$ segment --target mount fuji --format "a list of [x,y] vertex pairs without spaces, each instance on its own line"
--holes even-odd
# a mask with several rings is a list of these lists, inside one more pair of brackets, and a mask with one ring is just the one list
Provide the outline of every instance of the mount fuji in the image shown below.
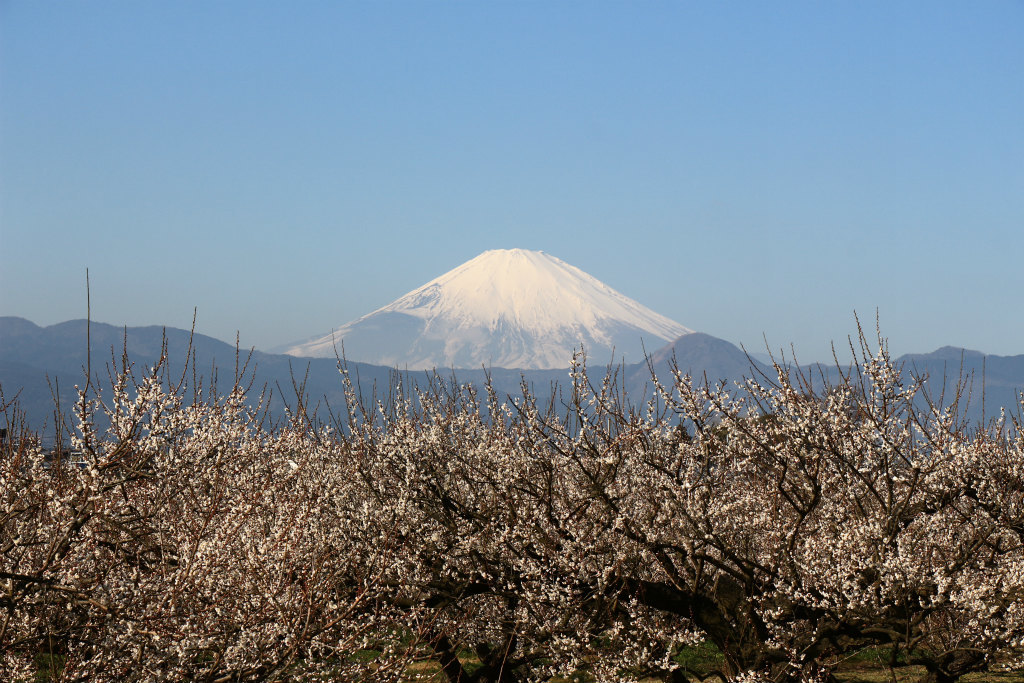
[[485,252],[377,310],[337,328],[334,332],[280,348],[284,354],[306,357],[334,357],[336,348],[352,360],[412,370],[494,367],[528,369],[568,368],[573,352],[583,346],[590,362],[624,361],[628,363],[642,361],[645,348],[649,353],[693,331],[629,298],[576,267],[540,250],[508,249]]

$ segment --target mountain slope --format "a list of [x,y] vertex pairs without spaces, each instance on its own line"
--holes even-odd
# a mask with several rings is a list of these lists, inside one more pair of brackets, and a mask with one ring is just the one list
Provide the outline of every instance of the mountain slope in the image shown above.
[[[17,399],[18,409],[32,429],[41,431],[44,443],[52,443],[57,398],[68,424],[74,424],[70,411],[77,398],[75,385],[85,386],[85,369],[88,362],[86,320],[75,320],[43,327],[21,318],[0,316],[0,406]],[[207,336],[169,327],[120,327],[93,321],[91,325],[91,347],[92,388],[103,397],[110,396],[110,373],[119,369],[125,352],[137,379],[158,361],[165,343],[171,378],[177,383],[188,359],[197,373],[185,372],[186,400],[191,396],[193,377],[197,377],[207,395],[214,384],[222,396],[233,386],[236,363],[236,346]],[[304,389],[307,410],[323,421],[331,421],[330,412],[344,418],[346,405],[342,381],[335,358],[300,358],[239,349],[239,363],[244,367],[244,383],[251,387],[247,398],[254,407],[265,391],[264,405],[273,421],[286,417],[286,407],[296,406],[296,387]],[[498,369],[488,374],[481,370],[461,370],[457,378],[445,372],[441,380],[483,386],[489,376],[498,396],[518,395],[523,381],[535,386],[542,403],[550,396],[553,384],[567,376],[566,369],[532,371],[525,377],[519,371]],[[406,390],[429,385],[431,374],[423,372],[397,373],[390,368],[349,361],[346,366],[368,407],[375,399],[385,397],[399,379]],[[0,410],[0,427],[12,427],[7,421],[18,419],[14,412]]]
[[714,385],[720,382],[733,383],[752,377],[759,378],[767,372],[771,377],[772,369],[750,357],[742,350],[730,342],[702,333],[692,333],[681,337],[651,354],[648,361],[625,367],[624,384],[633,401],[651,397],[653,388],[650,383],[652,369],[663,386],[670,387],[674,380],[671,368],[676,365],[683,374],[690,374],[695,384],[707,381]]
[[334,357],[336,344],[352,360],[411,369],[496,367],[531,369],[567,367],[574,350],[584,346],[590,358],[604,362],[613,356],[633,363],[643,358],[643,347],[655,349],[692,331],[638,303],[579,269],[545,252],[514,249],[488,251],[431,281],[382,308],[338,328],[335,332],[282,348],[283,352],[294,356]]
[[1020,395],[1024,388],[1024,355],[1000,356],[950,346],[946,346],[926,354],[907,354],[899,358],[908,374],[926,378],[928,392],[936,402],[942,396],[944,405],[950,403],[957,392],[958,384],[961,392],[961,408],[967,410],[972,417],[989,419],[998,416],[1000,408],[1006,408],[1009,413],[1018,414],[1022,407],[1019,402]]
[[[86,360],[86,322],[80,319],[42,328],[20,318],[0,317],[0,395],[5,403],[16,397],[30,425],[52,438],[55,393],[59,397],[62,411],[68,413],[76,398],[74,384],[83,385]],[[221,394],[231,387],[234,374],[236,347],[209,337],[174,328],[148,327],[124,328],[93,322],[91,327],[94,386],[109,396],[108,368],[113,361],[119,365],[125,341],[129,360],[140,373],[158,359],[165,339],[171,371],[176,379],[182,371],[191,338],[197,372],[206,390],[216,375]],[[1024,355],[1001,357],[947,347],[930,354],[905,355],[896,360],[910,373],[929,375],[929,390],[937,399],[945,384],[947,404],[958,379],[972,382],[973,400],[960,406],[969,421],[997,415],[1000,407],[1016,410],[1019,390],[1024,390]],[[304,387],[310,411],[328,421],[328,405],[337,414],[344,414],[345,401],[335,360],[266,354],[254,351],[248,369],[252,380],[251,401],[255,402],[264,387],[272,396],[267,404],[272,420],[284,417],[284,406],[295,406],[293,380]],[[728,342],[700,333],[691,333],[652,353],[651,364],[664,385],[671,383],[670,360],[674,356],[681,370],[691,373],[696,381],[737,380],[771,370],[756,362],[752,365],[744,352]],[[568,371],[564,368],[549,370],[461,370],[442,374],[446,381],[482,386],[489,377],[500,400],[519,395],[522,381],[531,386],[539,404],[545,405],[553,393],[560,401],[568,389]],[[396,373],[388,368],[349,361],[351,376],[358,381],[365,402],[384,395],[400,376],[406,390],[429,382],[429,372]],[[651,396],[650,366],[643,361],[622,367],[620,377],[634,405]],[[837,382],[838,368],[816,364],[803,369],[814,378],[816,390],[821,388],[818,374]],[[591,379],[598,383],[605,369],[600,362],[590,362]],[[0,427],[14,415],[0,411]],[[241,351],[243,362],[249,352]]]

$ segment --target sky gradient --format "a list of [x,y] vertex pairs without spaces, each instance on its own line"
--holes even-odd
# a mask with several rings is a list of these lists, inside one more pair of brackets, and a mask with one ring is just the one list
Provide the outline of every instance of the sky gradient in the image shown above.
[[690,2],[63,2],[0,0],[0,312],[47,324],[86,316],[85,269],[90,271],[93,319],[111,324],[188,326],[198,308],[197,331],[263,349],[323,333],[361,316],[488,249],[515,247],[548,251],[681,324],[757,350],[795,345],[798,359],[819,360],[854,331],[854,310],[873,328],[876,309],[893,352],[923,352],[951,344],[1007,356],[1024,353],[1024,2]]

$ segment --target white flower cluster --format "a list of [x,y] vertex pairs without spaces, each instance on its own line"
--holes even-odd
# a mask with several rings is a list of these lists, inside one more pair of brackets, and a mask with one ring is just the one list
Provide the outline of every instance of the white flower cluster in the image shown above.
[[[544,407],[526,390],[515,400],[437,379],[420,392],[393,387],[393,399],[366,406],[345,374],[346,412],[331,429],[299,411],[281,426],[265,427],[239,387],[222,398],[169,386],[160,365],[137,382],[126,367],[105,401],[82,396],[74,446],[84,454],[82,467],[49,458],[27,440],[10,444],[0,458],[0,668],[3,680],[30,680],[45,657],[56,680],[240,680],[399,679],[415,660],[431,659],[451,681],[536,681],[585,672],[592,680],[682,679],[682,648],[708,642],[721,654],[720,675],[731,681],[826,681],[837,661],[866,647],[885,648],[894,662],[922,664],[936,683],[993,666],[1020,667],[1024,633],[1024,436],[1012,419],[972,430],[958,422],[956,405],[932,405],[920,381],[905,379],[880,343],[837,386],[821,387],[789,368],[736,390],[695,384],[682,372],[646,406],[629,407],[611,374],[593,385],[582,356],[574,360],[569,397]],[[95,415],[105,415],[109,428],[97,430]]]

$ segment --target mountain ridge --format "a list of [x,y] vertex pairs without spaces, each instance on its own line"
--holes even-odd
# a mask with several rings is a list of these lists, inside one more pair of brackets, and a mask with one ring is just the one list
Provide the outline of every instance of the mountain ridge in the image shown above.
[[642,356],[643,343],[655,348],[693,331],[623,295],[587,273],[545,252],[520,249],[488,250],[376,310],[336,328],[334,332],[277,348],[284,353],[301,357],[331,357],[342,344],[348,356],[366,362],[411,369],[499,367],[525,369],[551,369],[567,366],[573,352],[583,345],[595,359],[636,361]]
[[[5,403],[18,394],[21,409],[34,428],[52,428],[55,394],[65,411],[75,400],[74,385],[83,383],[86,364],[85,320],[74,320],[43,327],[22,318],[0,316],[0,390]],[[244,363],[251,351],[208,336],[176,328],[156,326],[132,327],[91,322],[93,372],[99,385],[108,386],[107,365],[120,362],[126,339],[128,360],[139,370],[156,362],[166,339],[172,373],[182,370],[190,338],[197,370],[207,388],[216,378],[220,367],[221,382],[232,383],[237,352]],[[928,354],[905,354],[896,359],[907,371],[930,377],[935,397],[962,378],[977,393],[967,410],[967,417],[974,421],[998,415],[998,407],[1016,410],[1018,392],[1024,388],[1024,355],[1006,356],[961,354],[957,347],[943,347]],[[650,383],[651,368],[665,385],[671,382],[671,361],[697,381],[732,383],[763,372],[771,377],[775,372],[731,343],[704,333],[690,333],[650,352],[650,359],[621,366],[620,380],[631,402],[641,402],[652,395]],[[299,358],[253,350],[249,369],[254,390],[250,397],[254,401],[264,386],[272,393],[268,407],[272,415],[280,418],[295,401],[292,379],[300,386],[305,377],[305,404],[325,417],[328,410],[344,410],[344,391],[335,358]],[[490,378],[499,397],[519,396],[524,381],[542,405],[568,387],[568,367],[544,370],[491,368],[485,369],[459,369],[437,368],[435,372],[402,372],[392,368],[347,360],[348,369],[368,399],[374,390],[385,391],[400,377],[405,387],[424,386],[429,377],[441,377],[448,381],[481,386]],[[825,380],[835,380],[837,369],[820,363],[801,366],[813,377],[821,370]],[[608,366],[587,361],[595,380]]]

